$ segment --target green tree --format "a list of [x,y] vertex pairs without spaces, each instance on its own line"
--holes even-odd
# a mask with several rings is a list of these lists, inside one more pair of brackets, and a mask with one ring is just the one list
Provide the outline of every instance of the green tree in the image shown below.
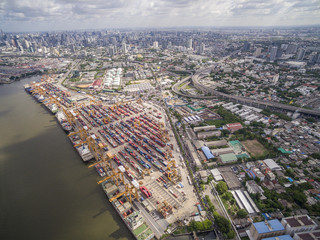
[[237,213],[237,217],[239,218],[243,218],[247,217],[248,214],[246,210],[244,209],[240,209]]
[[307,198],[303,192],[297,191],[293,191],[293,198],[296,203],[301,206],[306,203]]
[[232,193],[230,192],[226,192],[223,194],[223,198],[227,201],[230,201],[233,197]]
[[228,191],[228,188],[226,183],[222,181],[221,181],[216,185],[216,189],[220,195]]
[[215,221],[217,225],[222,233],[226,234],[230,231],[232,231],[231,225],[228,219],[224,218],[226,217],[220,216],[216,211],[214,214]]

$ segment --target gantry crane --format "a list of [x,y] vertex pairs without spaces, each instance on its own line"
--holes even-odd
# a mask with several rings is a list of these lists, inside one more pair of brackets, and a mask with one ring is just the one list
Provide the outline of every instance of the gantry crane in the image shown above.
[[64,113],[65,117],[66,115],[67,120],[72,127],[75,123],[76,125],[76,120],[74,115],[68,110],[64,107],[62,107],[62,109]]
[[76,134],[80,135],[78,136],[83,140],[81,141],[86,141],[87,137],[87,133],[86,132],[83,128],[79,128],[77,132],[73,132],[68,135],[68,137],[72,136]]
[[109,179],[112,179],[114,183],[118,186],[121,183],[125,184],[124,177],[124,176],[122,172],[118,169],[116,170],[112,169],[111,172],[111,174],[107,177],[106,177],[96,183],[100,184],[105,181]]
[[88,166],[88,168],[90,168],[100,163],[104,163],[105,166],[101,166],[103,167],[105,171],[107,171],[106,167],[108,167],[112,170],[113,168],[111,162],[111,160],[114,156],[114,154],[112,154],[109,152],[106,153],[108,154],[101,154],[101,160],[94,163]]
[[177,180],[180,180],[181,178],[181,176],[180,176],[175,168],[176,168],[176,163],[174,159],[173,159],[169,161],[168,160],[167,170],[168,176],[167,176],[170,181],[175,184]]
[[172,206],[168,204],[168,203],[165,199],[163,202],[158,205],[158,210],[165,219],[170,213],[171,215],[173,211],[172,210]]
[[109,199],[110,202],[112,202],[116,199],[124,195],[128,201],[132,204],[132,200],[134,199],[138,200],[139,198],[138,191],[133,185],[129,184],[125,184],[125,189],[124,191]]
[[151,172],[150,169],[146,168],[142,170],[141,175],[142,179],[144,179],[144,177],[147,173],[150,177]]

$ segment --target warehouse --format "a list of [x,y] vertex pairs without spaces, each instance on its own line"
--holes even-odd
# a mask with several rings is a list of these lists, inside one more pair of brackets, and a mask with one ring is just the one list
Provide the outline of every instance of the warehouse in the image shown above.
[[217,129],[216,128],[216,126],[214,125],[210,125],[212,126],[206,126],[198,127],[194,127],[193,131],[194,129],[194,132],[206,131],[213,130]]
[[225,140],[221,140],[217,141],[214,141],[206,142],[206,145],[209,147],[213,147],[211,146],[218,147],[225,146],[227,145],[227,141]]
[[242,123],[233,123],[229,124],[226,124],[226,126],[227,130],[228,130],[233,133],[234,132],[243,128],[241,124]]
[[203,139],[213,136],[221,136],[221,131],[207,131],[203,132],[198,132],[197,135],[198,139]]
[[267,166],[269,168],[273,171],[279,170],[283,170],[282,169],[273,159],[267,159],[262,161],[264,161],[264,162]]
[[223,178],[219,170],[215,168],[215,169],[210,170],[210,171],[213,176],[215,181],[222,181],[223,179]]
[[203,152],[207,159],[207,160],[215,158],[214,157],[214,156],[211,152],[209,148],[205,146],[204,146],[201,148]]

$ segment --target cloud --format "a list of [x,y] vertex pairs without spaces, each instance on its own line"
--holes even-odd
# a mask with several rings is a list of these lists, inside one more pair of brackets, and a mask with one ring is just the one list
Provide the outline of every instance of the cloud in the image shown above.
[[183,26],[238,26],[253,25],[257,26],[268,25],[285,25],[320,24],[320,7],[319,0],[204,0],[0,0],[0,27],[7,31],[74,29],[88,28],[129,27],[160,27]]

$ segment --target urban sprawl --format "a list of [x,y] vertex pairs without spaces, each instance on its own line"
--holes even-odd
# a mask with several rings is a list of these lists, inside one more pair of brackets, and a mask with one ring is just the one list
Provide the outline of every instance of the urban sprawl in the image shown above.
[[157,239],[189,234],[196,239],[201,232],[212,232],[214,237],[224,239],[312,240],[319,239],[320,189],[320,27],[315,27],[249,29],[238,28],[135,30],[109,30],[11,34],[0,32],[0,84],[7,84],[32,75],[39,75],[38,80],[26,85],[25,89],[54,114],[83,160],[86,166],[98,172],[97,180],[113,206],[136,239]]

